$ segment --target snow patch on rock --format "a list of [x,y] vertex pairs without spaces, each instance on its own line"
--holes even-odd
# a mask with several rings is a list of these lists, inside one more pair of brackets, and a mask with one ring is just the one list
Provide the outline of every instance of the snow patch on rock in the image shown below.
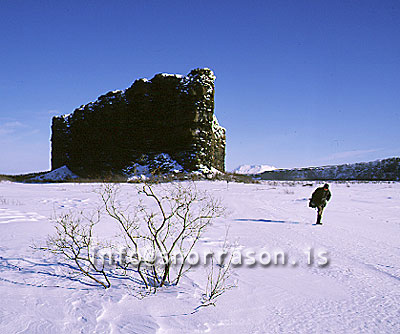
[[154,157],[147,156],[143,157],[141,163],[137,162],[127,167],[122,172],[128,177],[128,181],[140,180],[144,180],[151,177],[155,175],[164,174],[176,174],[185,172],[184,168],[180,164],[170,157],[170,155],[165,153],[155,155]]
[[78,178],[78,176],[71,171],[67,166],[63,166],[61,167],[49,172],[33,178],[30,180],[45,181],[62,181],[74,179]]

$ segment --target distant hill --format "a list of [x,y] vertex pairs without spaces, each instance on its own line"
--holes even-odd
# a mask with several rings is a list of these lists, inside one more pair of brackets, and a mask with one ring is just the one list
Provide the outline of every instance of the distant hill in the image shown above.
[[264,180],[365,180],[400,181],[400,158],[398,157],[387,159],[350,164],[316,167],[288,169],[277,169],[273,171],[267,171],[261,174],[260,178]]
[[241,165],[232,171],[233,173],[238,174],[259,174],[267,171],[271,171],[276,169],[276,167],[268,165],[247,165],[243,164],[245,165]]

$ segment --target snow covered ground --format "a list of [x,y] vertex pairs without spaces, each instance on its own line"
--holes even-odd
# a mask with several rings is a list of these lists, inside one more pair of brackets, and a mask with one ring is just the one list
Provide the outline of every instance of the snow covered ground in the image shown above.
[[[180,287],[171,287],[160,291],[155,295],[141,299],[121,282],[107,290],[80,282],[79,277],[69,277],[65,265],[32,250],[31,245],[43,243],[47,235],[54,230],[48,218],[63,210],[77,210],[95,207],[97,202],[96,184],[20,184],[8,182],[0,182],[0,333],[207,333],[400,333],[400,183],[331,184],[332,198],[325,211],[322,226],[313,225],[316,213],[306,205],[314,187],[288,183],[268,182],[260,184],[238,184],[201,181],[196,185],[221,198],[228,210],[225,218],[219,220],[210,228],[201,242],[201,247],[218,247],[224,238],[226,225],[230,226],[229,239],[237,242],[241,249],[284,250],[288,255],[288,266],[271,266],[235,267],[233,275],[239,286],[227,292],[217,301],[216,307],[197,308],[204,284],[204,268],[199,267],[188,274]],[[305,250],[312,248],[314,252],[327,251],[330,261],[328,266],[308,265]],[[127,199],[134,194],[131,190],[134,184],[123,184],[122,190]],[[112,228],[104,223],[104,231],[112,234]],[[295,259],[299,264],[291,265]]]

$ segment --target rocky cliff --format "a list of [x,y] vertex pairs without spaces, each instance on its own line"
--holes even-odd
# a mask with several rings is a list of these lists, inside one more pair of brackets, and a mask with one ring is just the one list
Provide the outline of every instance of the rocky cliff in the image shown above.
[[265,172],[261,174],[261,179],[268,180],[340,180],[393,181],[400,181],[400,158],[390,158],[388,159],[378,160],[370,162],[365,162],[359,163],[338,165],[334,166],[314,167],[290,169],[279,169],[272,171]]
[[95,101],[82,106],[69,115],[54,117],[52,121],[52,170],[66,165],[76,174],[89,176],[99,175],[109,172],[118,172],[137,164],[147,163],[160,154],[167,155],[189,172],[201,169],[215,169],[225,171],[225,129],[220,126],[214,113],[214,74],[209,68],[192,70],[187,76],[164,74],[157,74],[151,80],[143,79],[136,80],[126,91],[113,91],[101,96]]

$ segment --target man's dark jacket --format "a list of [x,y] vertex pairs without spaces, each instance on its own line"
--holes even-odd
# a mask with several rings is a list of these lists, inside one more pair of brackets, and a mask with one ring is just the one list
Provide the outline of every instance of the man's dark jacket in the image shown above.
[[327,201],[329,201],[331,197],[331,193],[329,189],[327,190],[324,189],[324,187],[320,187],[316,189],[312,195],[309,206],[312,207],[325,206]]

